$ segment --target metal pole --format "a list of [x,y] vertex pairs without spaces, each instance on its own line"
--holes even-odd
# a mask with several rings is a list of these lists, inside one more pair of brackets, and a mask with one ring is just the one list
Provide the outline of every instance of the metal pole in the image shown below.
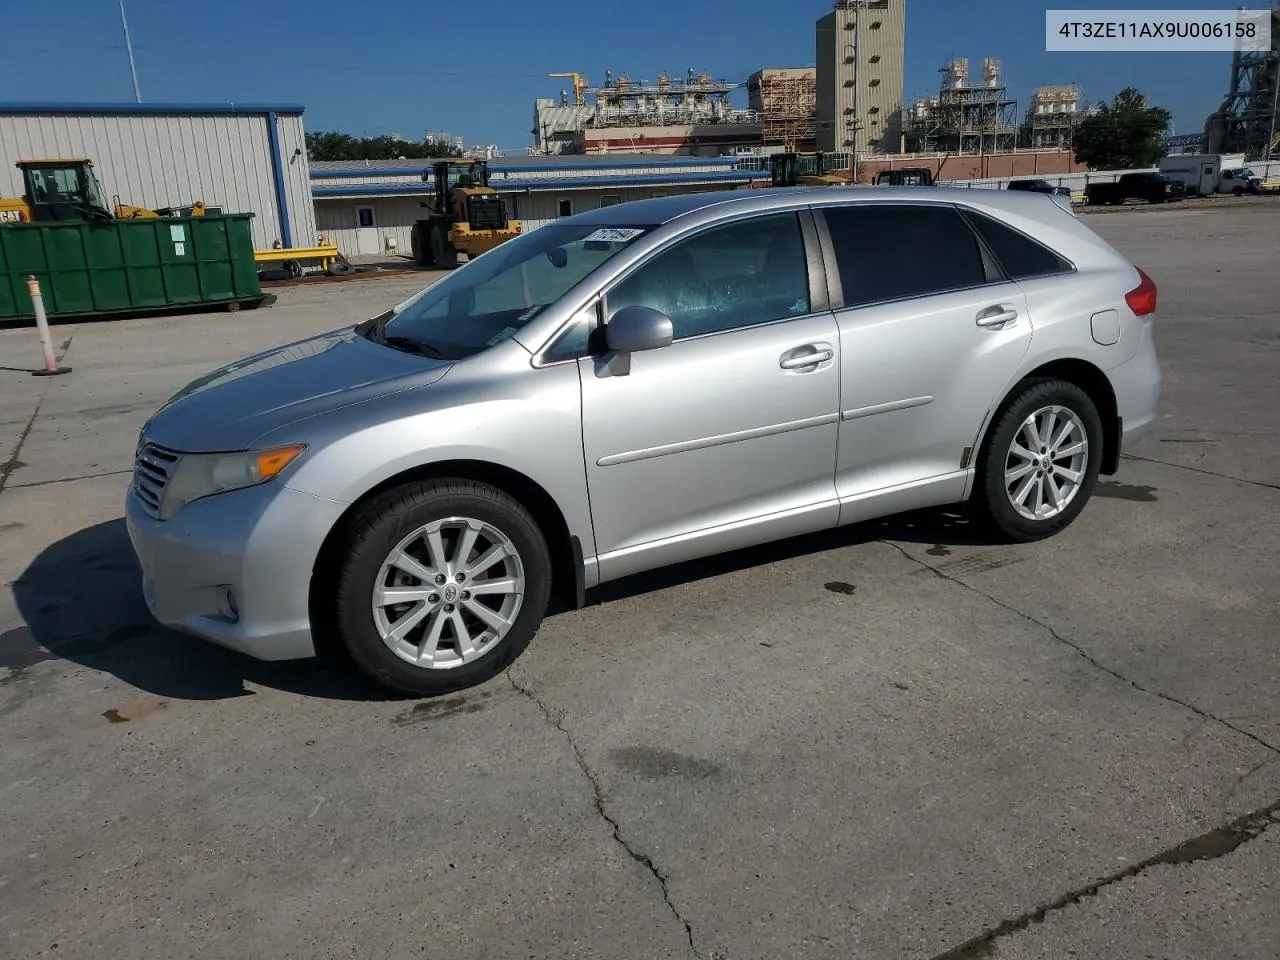
[[32,301],[39,335],[41,341],[45,366],[43,370],[32,371],[33,376],[52,376],[69,373],[71,368],[58,366],[53,350],[46,312],[39,284],[34,275],[29,275],[27,282],[29,294]]
[[119,0],[119,7],[123,31],[134,91],[135,102],[141,103],[139,87],[128,25],[125,13],[124,0]]
[[1276,141],[1276,132],[1277,112],[1280,108],[1280,51],[1272,51],[1275,59],[1273,75],[1273,102],[1269,138],[1264,153],[1263,159],[1269,163]]
[[858,154],[860,125],[859,102],[860,25],[860,12],[862,0],[854,0],[853,13],[853,43],[854,53],[853,76],[853,139],[850,162],[851,166],[850,181],[855,185],[858,181]]

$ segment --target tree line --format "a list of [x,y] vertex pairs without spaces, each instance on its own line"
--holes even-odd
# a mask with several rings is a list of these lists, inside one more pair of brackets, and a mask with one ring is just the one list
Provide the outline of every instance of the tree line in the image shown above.
[[312,161],[347,161],[444,158],[460,156],[461,152],[452,143],[417,141],[407,141],[388,136],[368,137],[355,137],[341,132],[307,132],[305,136],[308,158]]

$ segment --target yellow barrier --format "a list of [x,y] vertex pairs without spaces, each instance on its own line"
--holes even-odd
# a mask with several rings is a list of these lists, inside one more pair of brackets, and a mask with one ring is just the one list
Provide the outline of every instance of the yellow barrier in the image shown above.
[[325,245],[321,246],[300,248],[285,248],[254,251],[255,261],[259,263],[295,260],[320,260],[322,268],[327,270],[337,257],[339,252],[336,246]]

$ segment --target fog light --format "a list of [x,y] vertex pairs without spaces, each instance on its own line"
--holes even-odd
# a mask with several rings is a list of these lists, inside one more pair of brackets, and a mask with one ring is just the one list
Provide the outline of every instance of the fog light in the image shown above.
[[229,586],[222,586],[218,592],[218,604],[221,615],[231,621],[236,622],[239,618],[238,604],[233,589]]

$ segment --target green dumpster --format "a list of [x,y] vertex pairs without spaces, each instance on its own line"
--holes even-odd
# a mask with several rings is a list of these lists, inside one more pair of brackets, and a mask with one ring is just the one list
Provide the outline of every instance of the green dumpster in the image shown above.
[[5,224],[0,227],[0,321],[34,317],[26,280],[31,274],[39,280],[47,314],[52,318],[146,312],[207,305],[258,305],[264,301],[254,257],[250,225],[251,213],[157,218],[89,222],[71,221]]

